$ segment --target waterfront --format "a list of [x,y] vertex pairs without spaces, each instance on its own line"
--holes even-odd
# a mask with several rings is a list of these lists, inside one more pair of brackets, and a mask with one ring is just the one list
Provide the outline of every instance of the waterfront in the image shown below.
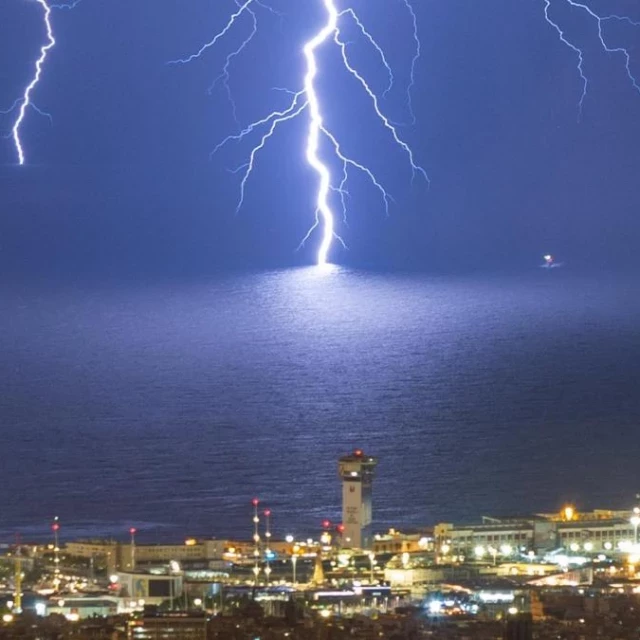
[[586,506],[629,504],[635,493],[636,449],[631,446],[640,414],[640,399],[636,393],[640,350],[640,304],[634,279],[577,277],[568,271],[534,272],[522,277],[434,277],[416,274],[394,275],[342,270],[329,273],[303,269],[231,275],[207,282],[133,286],[3,290],[0,323],[3,446],[0,450],[0,496],[3,506],[2,536],[10,541],[18,528],[29,538],[40,530],[47,535],[50,516],[59,514],[69,535],[116,534],[135,524],[148,535],[174,537],[183,533],[246,536],[250,525],[246,504],[255,493],[274,509],[274,529],[281,534],[317,528],[320,519],[340,517],[336,457],[360,445],[381,458],[373,491],[375,530],[510,512],[548,510],[568,500]]

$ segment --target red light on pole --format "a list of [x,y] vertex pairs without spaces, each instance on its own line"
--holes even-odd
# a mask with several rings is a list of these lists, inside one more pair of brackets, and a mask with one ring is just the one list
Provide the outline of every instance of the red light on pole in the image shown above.
[[253,506],[256,507],[257,507],[259,503],[259,499],[258,498],[254,498],[252,501]]
[[131,568],[134,572],[136,567],[135,546],[135,534],[137,533],[137,529],[134,527],[130,527],[129,531],[131,538]]
[[338,532],[342,534],[344,532],[345,528],[343,524],[338,524],[336,528]]
[[325,519],[322,523],[323,528],[325,529],[329,529],[331,525],[330,521]]
[[60,526],[58,523],[54,523],[51,528],[52,528],[53,531],[56,532],[59,530]]
[[269,517],[271,514],[271,510],[269,509],[265,510],[264,513],[265,517]]

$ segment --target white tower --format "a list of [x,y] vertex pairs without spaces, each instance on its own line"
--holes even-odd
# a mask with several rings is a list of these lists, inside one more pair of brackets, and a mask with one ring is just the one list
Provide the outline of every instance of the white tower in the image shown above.
[[371,548],[372,496],[372,484],[375,468],[378,462],[376,458],[365,455],[362,450],[357,449],[351,454],[339,458],[339,474],[343,483],[343,524],[344,528],[343,539],[345,547],[364,549]]

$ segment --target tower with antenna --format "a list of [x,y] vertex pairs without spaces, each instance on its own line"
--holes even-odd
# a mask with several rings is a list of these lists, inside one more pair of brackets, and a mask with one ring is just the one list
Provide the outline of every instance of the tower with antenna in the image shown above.
[[370,548],[372,537],[371,527],[372,519],[372,485],[375,469],[378,462],[376,458],[367,455],[360,449],[356,449],[353,453],[343,456],[339,460],[339,473],[343,486],[343,503],[342,514],[344,530],[343,535],[344,546],[349,548],[364,549]]

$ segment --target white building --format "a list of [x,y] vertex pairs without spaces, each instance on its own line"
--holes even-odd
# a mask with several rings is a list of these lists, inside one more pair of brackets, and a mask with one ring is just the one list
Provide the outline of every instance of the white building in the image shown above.
[[634,526],[635,511],[596,510],[579,514],[573,507],[568,507],[559,513],[551,514],[540,514],[518,518],[502,518],[484,517],[481,523],[464,525],[441,523],[434,528],[434,536],[438,549],[445,545],[454,553],[460,553],[468,556],[482,554],[488,557],[493,553],[501,555],[511,555],[511,551],[533,550],[538,553],[563,547],[573,552],[602,553],[624,551],[636,542],[640,521]]
[[122,598],[127,598],[133,601],[142,601],[146,604],[153,605],[158,605],[164,602],[180,598],[183,592],[183,574],[169,571],[151,571],[145,572],[118,572],[111,577],[112,581],[120,587],[119,594]]
[[51,602],[42,613],[42,615],[58,614],[63,615],[70,620],[78,620],[96,616],[103,617],[108,617],[127,612],[126,606],[120,598],[112,596],[102,595],[90,597],[71,597],[64,596]]

